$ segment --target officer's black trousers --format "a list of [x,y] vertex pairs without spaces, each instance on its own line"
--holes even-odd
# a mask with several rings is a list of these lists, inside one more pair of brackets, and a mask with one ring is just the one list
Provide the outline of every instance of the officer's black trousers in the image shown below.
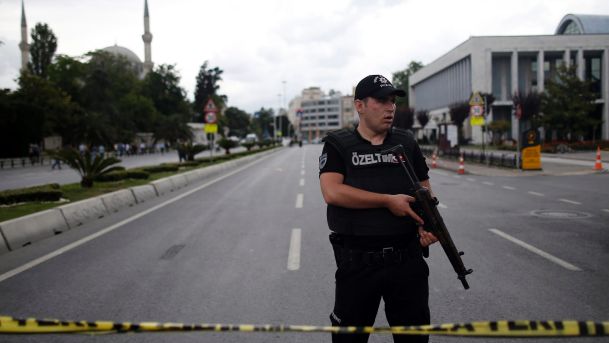
[[[340,263],[336,272],[336,289],[334,310],[330,317],[333,326],[373,326],[381,298],[384,300],[386,317],[390,326],[419,325],[429,324],[430,318],[428,303],[428,279],[429,269],[422,257],[410,257],[398,264],[373,266],[360,263],[354,263],[346,262]],[[368,334],[332,334],[332,343],[364,343],[368,341]],[[428,336],[394,335],[394,342],[428,342]]]

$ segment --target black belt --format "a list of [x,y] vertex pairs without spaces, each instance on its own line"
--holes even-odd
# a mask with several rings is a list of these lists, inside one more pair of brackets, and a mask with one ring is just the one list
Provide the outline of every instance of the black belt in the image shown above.
[[409,249],[405,247],[387,247],[371,250],[361,250],[338,246],[334,246],[335,256],[339,264],[346,262],[357,264],[361,264],[369,266],[392,265],[401,263],[408,259],[422,256],[420,249]]

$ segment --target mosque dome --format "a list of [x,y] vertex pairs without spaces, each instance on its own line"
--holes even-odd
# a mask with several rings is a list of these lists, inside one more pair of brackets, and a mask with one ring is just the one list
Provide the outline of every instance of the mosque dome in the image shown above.
[[134,52],[127,48],[121,46],[115,45],[114,46],[110,46],[102,49],[100,50],[105,51],[111,53],[115,55],[122,56],[124,57],[130,62],[137,65],[142,64],[142,61],[140,59]]

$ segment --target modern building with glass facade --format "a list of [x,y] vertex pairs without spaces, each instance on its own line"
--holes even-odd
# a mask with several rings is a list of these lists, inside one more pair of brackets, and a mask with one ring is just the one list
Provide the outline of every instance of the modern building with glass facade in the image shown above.
[[[563,64],[576,66],[578,78],[591,81],[593,91],[597,94],[596,109],[591,115],[602,119],[603,123],[596,136],[609,140],[609,16],[591,15],[567,15],[560,22],[554,35],[524,36],[498,36],[472,37],[412,75],[409,80],[410,84],[409,93],[410,104],[418,110],[428,110],[432,119],[424,129],[437,130],[440,124],[450,122],[449,108],[451,104],[468,100],[472,92],[492,93],[495,99],[489,120],[510,120],[512,129],[511,138],[517,135],[518,120],[512,113],[513,102],[510,97],[517,92],[525,94],[532,91],[543,92],[545,82],[554,76],[559,65]],[[478,126],[471,128],[467,120],[464,125],[465,136],[472,139],[473,143],[480,143],[482,139],[482,130]]]

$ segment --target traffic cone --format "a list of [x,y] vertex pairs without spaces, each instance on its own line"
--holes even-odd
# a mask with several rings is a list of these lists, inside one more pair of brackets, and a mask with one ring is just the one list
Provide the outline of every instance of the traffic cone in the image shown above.
[[459,160],[459,165],[458,174],[465,174],[464,163],[463,153],[461,153]]
[[436,158],[437,160],[437,158],[435,150],[434,153],[432,155],[432,162],[431,167],[433,168],[437,168]]
[[601,158],[601,155],[600,146],[597,146],[596,162],[595,163],[594,170],[603,170]]

